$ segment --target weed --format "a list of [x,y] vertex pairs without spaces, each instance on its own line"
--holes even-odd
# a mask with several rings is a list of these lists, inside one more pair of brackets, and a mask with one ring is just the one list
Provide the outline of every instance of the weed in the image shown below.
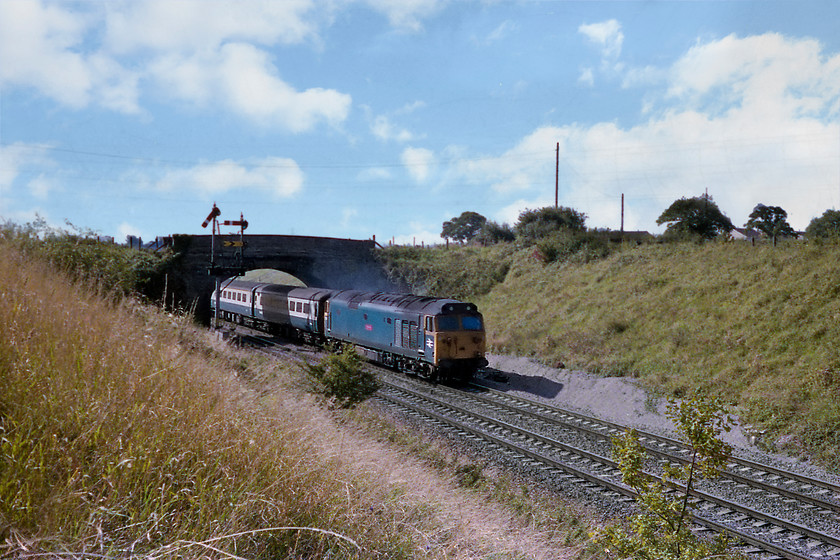
[[326,356],[319,364],[305,364],[305,369],[315,383],[316,391],[322,394],[330,401],[331,405],[340,408],[350,408],[363,401],[376,392],[380,386],[375,374],[370,369],[366,368],[364,360],[352,345],[346,345],[340,353],[333,353]]

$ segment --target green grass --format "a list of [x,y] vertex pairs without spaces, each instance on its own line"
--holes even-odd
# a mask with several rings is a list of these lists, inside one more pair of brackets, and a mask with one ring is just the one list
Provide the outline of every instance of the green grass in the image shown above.
[[459,299],[465,299],[486,293],[495,285],[504,280],[510,266],[514,250],[510,244],[503,243],[485,248],[472,246],[451,245],[450,247],[436,246],[426,248],[418,247],[392,246],[380,251],[379,257],[391,279],[408,286],[412,293]]
[[238,380],[244,369],[215,351],[176,319],[148,311],[126,300],[104,300],[0,244],[0,311],[4,328],[0,343],[0,474],[0,554],[21,557],[42,553],[118,557],[228,557],[222,550],[244,557],[408,558],[415,549],[411,536],[400,529],[407,518],[427,523],[429,517],[405,504],[397,504],[373,481],[313,448],[311,435],[299,423],[307,407],[292,398],[298,408],[279,410]]
[[792,451],[813,454],[835,469],[840,467],[840,301],[840,246],[833,244],[811,244],[792,242],[776,246],[735,243],[659,244],[630,247],[598,261],[582,264],[558,263],[544,265],[520,252],[505,279],[477,301],[486,318],[489,341],[495,351],[528,355],[601,374],[637,377],[646,385],[679,397],[697,388],[738,406],[747,419],[792,443]]
[[[351,412],[329,411],[304,390],[305,367],[231,349],[188,321],[121,297],[98,295],[102,288],[78,284],[0,240],[0,312],[4,329],[0,341],[0,557],[192,558],[468,558],[589,557],[588,524],[576,509],[542,496],[533,496],[511,481],[493,482],[482,467],[469,467],[456,455],[416,450],[416,428],[392,425],[386,442],[375,442],[382,432],[374,410],[363,406]],[[441,458],[439,467],[429,463],[431,457]]]

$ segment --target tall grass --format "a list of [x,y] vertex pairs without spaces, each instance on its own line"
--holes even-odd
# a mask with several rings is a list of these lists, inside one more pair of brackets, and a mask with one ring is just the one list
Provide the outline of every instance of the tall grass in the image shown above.
[[465,299],[489,292],[494,285],[503,281],[508,271],[515,248],[509,243],[501,243],[487,248],[472,246],[439,246],[426,248],[398,246],[388,247],[379,252],[379,257],[391,279],[400,284],[407,285],[413,293],[441,297]]
[[427,519],[417,510],[397,503],[364,476],[313,448],[309,432],[296,421],[299,414],[266,406],[236,378],[237,371],[228,360],[183,336],[172,318],[147,312],[127,301],[103,298],[30,261],[0,242],[0,316],[4,321],[0,344],[0,543],[0,556],[28,557],[46,553],[56,557],[222,557],[277,558],[281,557],[388,558],[410,557],[415,547],[401,526],[408,518]]
[[33,223],[18,225],[9,222],[0,224],[0,241],[13,245],[24,254],[47,262],[53,267],[77,279],[93,281],[111,291],[127,294],[140,295],[155,301],[165,296],[165,275],[177,257],[169,250],[157,252],[135,250],[117,244],[100,242],[88,231],[82,231],[71,225],[72,231],[52,228],[40,219]]
[[489,339],[496,351],[513,352],[609,375],[628,375],[679,396],[697,387],[741,407],[746,417],[775,435],[765,441],[772,446],[790,445],[794,451],[817,454],[826,464],[840,469],[840,293],[840,245],[791,242],[777,246],[728,243],[646,245],[627,249],[601,260],[584,264],[555,263],[547,266],[519,254],[505,280],[478,302],[486,318]]

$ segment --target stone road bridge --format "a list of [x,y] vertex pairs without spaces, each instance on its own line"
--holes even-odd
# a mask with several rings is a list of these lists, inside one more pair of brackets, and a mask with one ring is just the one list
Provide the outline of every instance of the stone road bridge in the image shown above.
[[[309,286],[337,289],[360,289],[374,291],[403,291],[388,280],[383,268],[375,256],[376,242],[372,240],[360,240],[284,235],[244,235],[245,250],[237,246],[239,235],[231,235],[217,235],[213,243],[214,263],[216,267],[229,270],[239,268],[245,270],[274,269],[294,275]],[[169,290],[183,306],[194,308],[198,318],[206,320],[209,316],[209,301],[216,279],[209,272],[211,257],[211,235],[174,235],[165,239],[165,244],[171,246],[179,257],[169,279]]]

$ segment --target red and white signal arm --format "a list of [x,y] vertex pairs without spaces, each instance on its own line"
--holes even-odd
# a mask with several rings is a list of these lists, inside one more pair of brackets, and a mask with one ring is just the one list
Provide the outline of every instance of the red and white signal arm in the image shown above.
[[214,204],[213,208],[210,213],[207,217],[202,224],[202,228],[206,228],[207,226],[212,220],[220,215],[220,209]]

